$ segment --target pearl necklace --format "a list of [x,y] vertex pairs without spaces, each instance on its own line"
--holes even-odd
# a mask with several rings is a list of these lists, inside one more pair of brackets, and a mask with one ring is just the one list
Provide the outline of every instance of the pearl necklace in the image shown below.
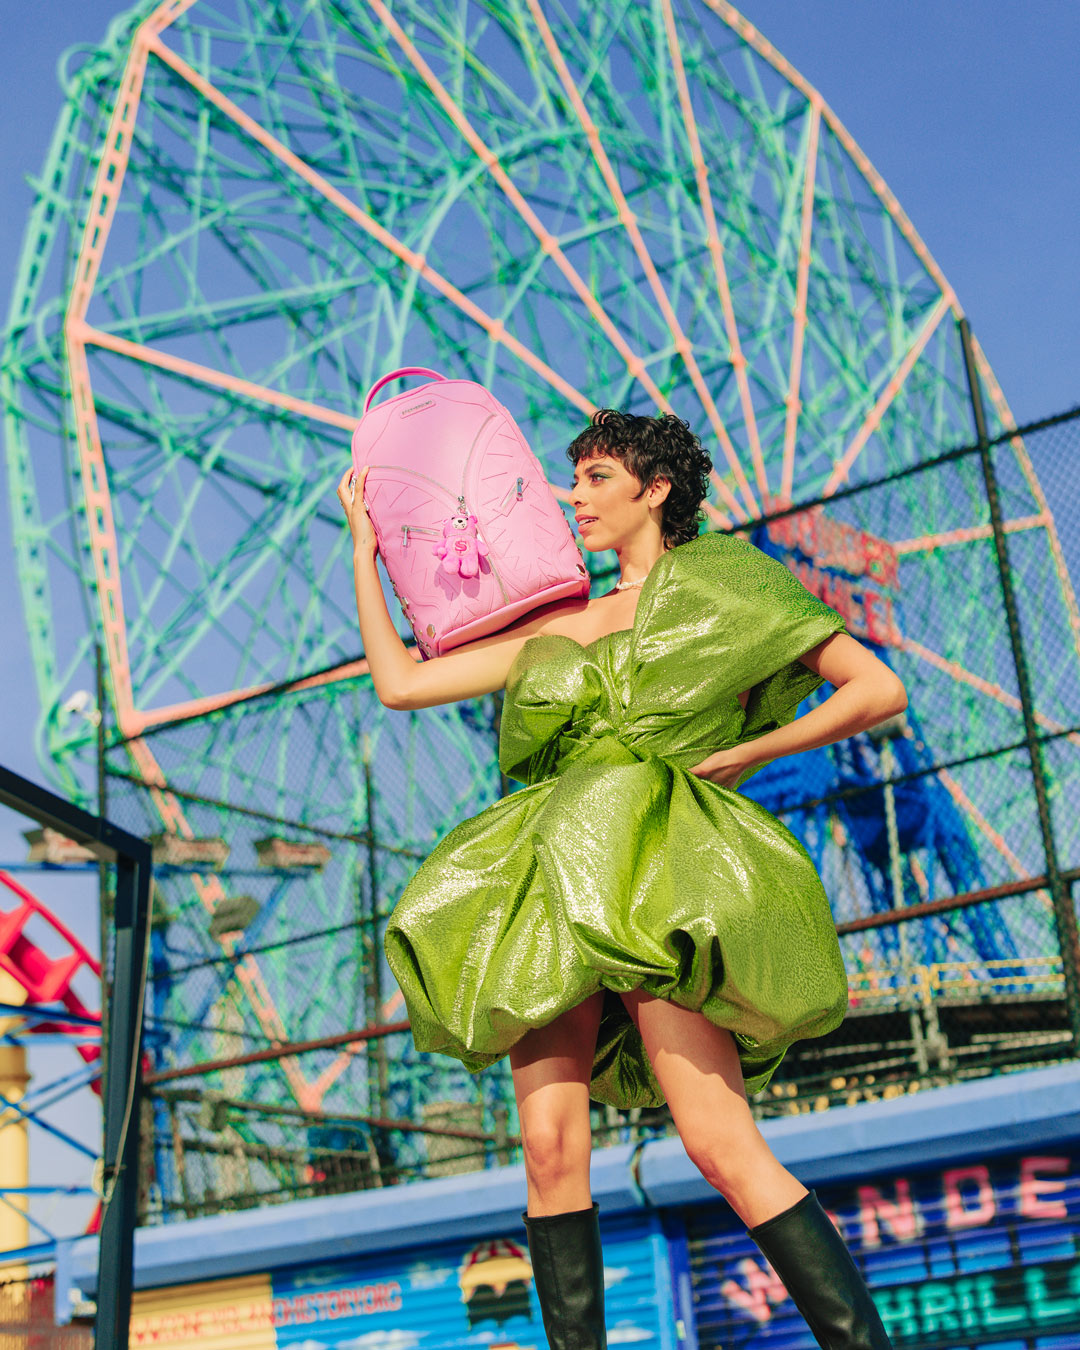
[[648,578],[643,578],[636,581],[622,581],[616,584],[614,589],[619,590],[640,586],[644,584],[644,581]]

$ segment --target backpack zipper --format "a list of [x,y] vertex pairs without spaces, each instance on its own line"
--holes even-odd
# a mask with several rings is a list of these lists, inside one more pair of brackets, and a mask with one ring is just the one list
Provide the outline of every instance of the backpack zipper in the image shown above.
[[440,531],[432,528],[415,525],[406,524],[402,524],[400,528],[402,532],[402,547],[403,549],[408,547],[410,533],[417,533],[431,535],[440,535]]
[[[389,476],[400,474],[425,480],[437,488],[441,494],[452,497],[452,492],[436,479],[420,471],[399,466],[386,469]],[[402,524],[402,548],[407,548],[409,535],[413,532],[441,536],[441,531],[427,527],[413,526]],[[493,415],[486,418],[475,438],[462,471],[463,486],[472,457],[482,433],[493,419]],[[508,489],[503,500],[507,502],[516,491],[516,500],[522,500],[524,478],[518,476]],[[505,602],[509,603],[509,597],[498,570],[488,557],[488,563],[492,575]],[[470,514],[463,493],[458,493],[456,497],[461,514]]]
[[[523,488],[524,480],[523,476],[519,476],[510,484],[497,510],[502,511],[510,501],[511,497],[516,494],[516,500],[520,502],[523,498]],[[400,528],[402,532],[402,548],[408,547],[409,535],[413,533],[438,536],[441,532],[436,529],[416,525],[402,524]],[[467,514],[463,497],[459,496],[458,500],[464,514]]]
[[512,494],[516,491],[516,498],[518,501],[522,500],[524,477],[517,477],[515,482],[511,484],[499,505],[499,510],[502,510],[508,503]]

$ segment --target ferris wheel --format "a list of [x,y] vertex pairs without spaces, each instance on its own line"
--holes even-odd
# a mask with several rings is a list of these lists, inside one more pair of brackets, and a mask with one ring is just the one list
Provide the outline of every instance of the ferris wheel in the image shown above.
[[[259,1176],[278,1167],[269,1136],[316,1113],[422,1122],[431,1103],[477,1103],[479,1129],[513,1099],[504,1065],[474,1081],[450,1060],[414,1054],[407,1031],[248,1063],[248,1052],[402,1019],[403,1007],[381,955],[381,923],[418,862],[449,827],[506,792],[494,757],[497,699],[404,714],[379,705],[360,656],[347,541],[334,497],[363,391],[393,366],[419,365],[485,383],[515,415],[564,504],[570,475],[563,448],[599,404],[687,418],[713,457],[708,528],[753,528],[761,546],[841,581],[848,628],[883,652],[911,692],[909,728],[888,750],[901,765],[924,751],[952,761],[1021,720],[1004,644],[971,621],[997,585],[993,544],[969,471],[908,476],[886,490],[840,496],[973,439],[956,296],[885,183],[819,94],[725,0],[661,0],[617,6],[528,0],[444,7],[385,0],[166,0],[122,13],[99,49],[66,62],[63,106],[28,227],[1,367],[16,547],[41,706],[38,753],[55,783],[86,799],[97,752],[86,728],[62,713],[75,687],[91,687],[94,643],[103,645],[115,741],[108,755],[110,807],[129,828],[163,837],[150,997],[157,1069],[230,1060],[210,1078]],[[1022,803],[978,761],[940,773],[884,842],[866,818],[807,813],[802,824],[841,920],[924,895],[1030,874],[1039,843]],[[1013,444],[1003,496],[1007,527],[1023,535],[1023,563],[1074,663],[1080,623],[1050,512],[1021,442]],[[819,753],[822,780],[872,781],[884,749]],[[968,919],[958,929],[970,960],[1016,952],[1016,933]],[[181,1095],[157,1101],[161,1203],[180,1186],[169,1144]],[[1038,671],[1043,726],[1061,728],[1066,674]],[[1013,425],[1005,401],[976,345],[994,429]],[[755,523],[791,503],[824,502],[796,526]],[[775,805],[800,798],[779,767],[758,786]],[[422,1132],[393,1134],[397,1162],[423,1156]],[[825,541],[859,537],[858,568]],[[941,950],[928,923],[920,956]]]

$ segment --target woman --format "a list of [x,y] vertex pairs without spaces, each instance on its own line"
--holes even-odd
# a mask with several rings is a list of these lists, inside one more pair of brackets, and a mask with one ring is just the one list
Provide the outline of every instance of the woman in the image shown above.
[[[523,1215],[548,1342],[558,1350],[606,1347],[598,1208],[589,1195],[590,1098],[624,1107],[667,1103],[690,1158],[738,1213],[824,1348],[878,1350],[891,1345],[868,1292],[837,1231],[815,1198],[773,1155],[753,1120],[747,1094],[763,1089],[792,1041],[832,1031],[847,1010],[846,976],[827,898],[804,846],[770,812],[734,789],[766,761],[839,741],[904,709],[905,688],[891,670],[845,632],[843,619],[806,590],[783,565],[738,537],[698,532],[710,461],[686,423],[668,414],[654,418],[601,410],[566,451],[575,468],[572,502],[585,549],[615,551],[623,579],[601,598],[551,603],[494,634],[417,665],[410,657],[387,612],[375,564],[376,539],[362,503],[364,478],[350,503],[346,473],[337,489],[352,530],[359,624],[376,694],[389,708],[414,709],[506,690],[500,730],[500,764],[527,785],[453,828],[412,877],[387,923],[386,956],[405,997],[416,1047],[455,1055],[474,1073],[509,1053],[521,1126],[529,1202]],[[798,703],[825,680],[836,689],[822,704],[793,722]]]

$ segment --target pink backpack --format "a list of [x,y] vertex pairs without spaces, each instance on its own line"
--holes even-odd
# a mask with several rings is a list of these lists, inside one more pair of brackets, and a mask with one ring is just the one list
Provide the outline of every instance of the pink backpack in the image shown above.
[[[558,599],[588,596],[591,582],[578,545],[537,461],[511,415],[484,387],[472,381],[448,379],[426,368],[404,368],[383,376],[370,390],[351,444],[356,476],[370,464],[364,499],[393,590],[413,630],[423,659],[444,654],[457,646],[500,630],[535,607]],[[429,375],[433,380],[371,408],[374,395],[388,382],[409,375]]]

